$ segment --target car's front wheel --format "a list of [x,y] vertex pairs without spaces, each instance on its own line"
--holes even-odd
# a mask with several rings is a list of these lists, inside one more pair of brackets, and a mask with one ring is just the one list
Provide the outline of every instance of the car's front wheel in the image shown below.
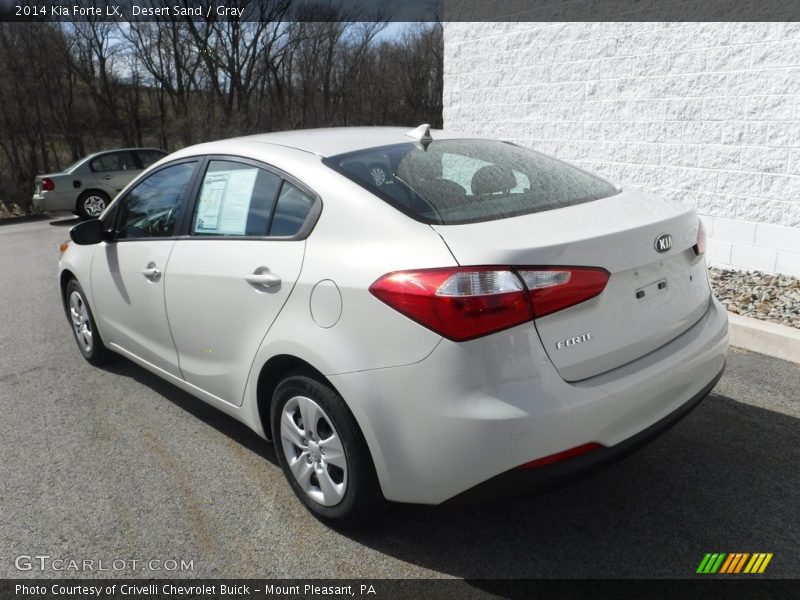
[[315,516],[333,526],[345,527],[357,525],[375,516],[385,504],[367,445],[351,413],[339,395],[327,385],[309,374],[297,372],[287,377],[278,385],[273,396],[271,420],[273,438],[281,467],[295,494]]
[[80,196],[77,206],[77,211],[80,217],[87,219],[91,219],[98,218],[109,204],[110,198],[104,192],[97,190],[89,190]]
[[79,349],[86,360],[92,364],[97,365],[105,363],[110,355],[103,342],[97,329],[95,321],[84,292],[76,280],[72,278],[67,285],[65,290],[66,310],[72,326],[72,331]]

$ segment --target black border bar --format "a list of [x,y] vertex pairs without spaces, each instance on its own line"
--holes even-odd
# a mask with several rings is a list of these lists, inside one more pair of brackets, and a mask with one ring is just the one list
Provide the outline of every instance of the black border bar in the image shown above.
[[[432,599],[475,600],[487,598],[506,598],[514,600],[528,600],[540,598],[581,599],[614,598],[658,599],[691,598],[724,598],[728,600],[793,597],[798,582],[786,579],[765,579],[761,576],[733,575],[725,577],[699,575],[689,579],[654,580],[597,579],[593,580],[520,579],[510,580],[472,579],[331,579],[325,580],[305,579],[286,580],[248,579],[242,580],[202,579],[153,580],[119,579],[32,579],[0,580],[0,596],[5,600],[116,600],[121,599],[144,600],[208,600],[220,598],[231,600],[253,600],[270,598],[276,600],[371,600],[419,600]],[[41,593],[29,591],[37,587]],[[139,592],[130,593],[133,587]]]
[[380,0],[0,0],[0,22],[169,21],[185,19],[219,21],[280,21],[306,22],[347,21],[430,22],[434,21],[521,22],[580,21],[587,22],[626,21],[633,22],[800,21],[800,2],[793,0],[398,0],[394,1]]

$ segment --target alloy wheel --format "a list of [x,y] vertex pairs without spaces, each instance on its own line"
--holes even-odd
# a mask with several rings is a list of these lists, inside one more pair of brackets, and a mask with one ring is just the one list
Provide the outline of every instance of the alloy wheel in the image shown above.
[[87,307],[84,300],[79,292],[73,291],[70,296],[70,314],[73,327],[77,340],[81,348],[87,355],[91,353],[93,348],[93,336],[91,324]]
[[96,217],[100,215],[106,207],[105,200],[99,196],[93,195],[87,197],[83,202],[84,209],[89,216]]
[[320,406],[310,398],[303,396],[294,396],[287,401],[282,410],[280,424],[281,441],[284,454],[290,470],[303,491],[315,502],[326,507],[334,506],[342,501],[347,490],[348,480],[348,466],[341,439],[330,418]]
[[370,172],[371,176],[372,176],[374,181],[377,186],[382,186],[386,181],[386,173],[384,169],[380,167],[373,167]]

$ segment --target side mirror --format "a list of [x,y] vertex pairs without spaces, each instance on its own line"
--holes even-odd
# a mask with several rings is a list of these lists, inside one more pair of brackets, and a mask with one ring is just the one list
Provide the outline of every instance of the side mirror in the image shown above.
[[72,241],[79,245],[90,245],[97,244],[106,239],[103,223],[97,219],[93,219],[81,223],[73,227],[70,231],[70,237]]

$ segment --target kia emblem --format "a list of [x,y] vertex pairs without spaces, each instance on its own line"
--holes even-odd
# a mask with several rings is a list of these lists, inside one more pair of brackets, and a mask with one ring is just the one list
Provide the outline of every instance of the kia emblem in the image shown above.
[[654,245],[657,252],[662,253],[669,251],[672,247],[672,238],[670,234],[665,233],[656,238]]

